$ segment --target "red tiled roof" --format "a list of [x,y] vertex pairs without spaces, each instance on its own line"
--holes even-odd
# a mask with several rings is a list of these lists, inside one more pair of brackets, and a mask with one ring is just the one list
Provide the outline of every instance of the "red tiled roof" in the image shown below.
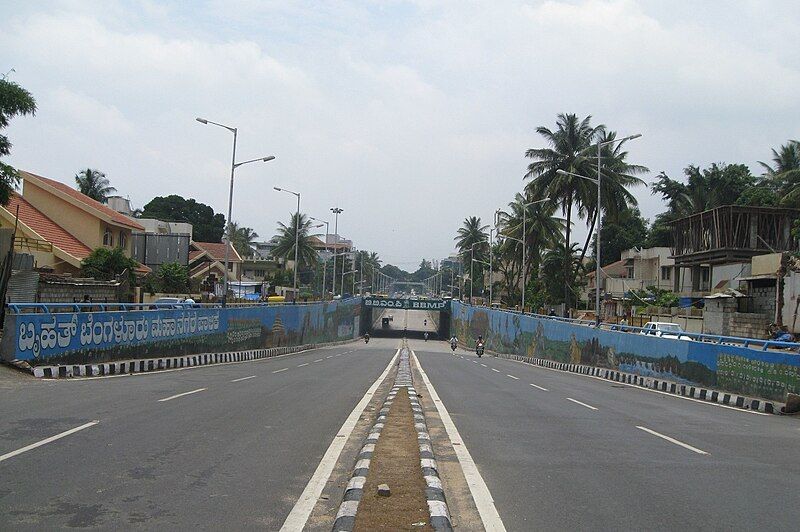
[[[224,261],[225,257],[225,251],[226,243],[194,242],[193,244],[198,250],[205,251],[211,259],[219,261]],[[242,260],[240,256],[236,251],[234,247],[230,245],[229,261],[236,262],[241,262]]]
[[54,246],[78,259],[83,259],[91,253],[91,249],[37,209],[22,197],[17,194],[13,193],[8,204],[5,208],[14,216],[19,206],[19,220]]
[[132,229],[145,230],[143,226],[124,215],[115,211],[109,207],[87,196],[65,184],[57,181],[24,171],[19,172],[23,179],[29,179],[36,184],[38,181],[53,188],[77,201],[85,207],[91,208],[102,213],[109,218],[115,223]]

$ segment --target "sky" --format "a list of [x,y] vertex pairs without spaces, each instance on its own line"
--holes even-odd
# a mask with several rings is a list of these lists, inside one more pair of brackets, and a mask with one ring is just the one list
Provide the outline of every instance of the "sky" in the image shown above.
[[[330,207],[340,206],[339,233],[354,240],[356,247],[378,252],[384,261],[413,272],[422,258],[440,259],[452,252],[456,230],[467,216],[478,215],[487,222],[525,186],[525,149],[546,146],[535,130],[538,125],[553,127],[558,113],[589,115],[620,135],[643,134],[629,144],[629,161],[649,167],[648,184],[661,171],[678,178],[687,164],[744,163],[760,174],[759,161],[769,161],[771,149],[800,136],[800,1],[720,1],[600,0],[576,1],[417,1],[309,2],[246,0],[172,1],[67,0],[38,2],[3,0],[0,4],[0,71],[32,92],[39,107],[35,117],[16,118],[6,131],[14,145],[8,164],[71,184],[76,173],[87,166],[104,171],[121,194],[139,208],[156,196],[174,194],[194,198],[224,213],[227,209],[232,135],[226,130],[194,121],[198,116],[239,128],[237,160],[276,155],[275,161],[245,165],[236,170],[233,219],[269,239],[279,220],[287,222],[296,205],[295,197],[272,190],[276,186],[301,192],[301,211],[333,222]],[[663,202],[641,186],[633,190],[644,216],[650,219],[665,209]],[[586,237],[585,221],[574,225],[577,238]]]

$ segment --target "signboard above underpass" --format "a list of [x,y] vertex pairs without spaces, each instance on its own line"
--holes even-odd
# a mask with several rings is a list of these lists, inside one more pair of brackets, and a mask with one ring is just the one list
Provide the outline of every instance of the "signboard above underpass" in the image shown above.
[[438,311],[449,310],[449,301],[438,299],[417,300],[413,299],[387,298],[365,297],[364,304],[366,307],[379,308],[388,308],[408,310],[427,310]]

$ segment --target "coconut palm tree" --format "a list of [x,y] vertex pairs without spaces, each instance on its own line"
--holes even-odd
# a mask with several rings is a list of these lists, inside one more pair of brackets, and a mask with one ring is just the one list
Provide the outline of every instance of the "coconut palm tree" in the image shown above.
[[76,174],[75,179],[78,190],[83,194],[102,203],[106,203],[108,196],[116,192],[115,188],[111,186],[109,181],[104,173],[98,170],[88,168]]
[[319,258],[316,251],[311,244],[311,238],[319,236],[309,234],[311,227],[311,222],[304,213],[293,213],[290,218],[290,222],[287,226],[281,222],[278,223],[278,242],[272,253],[274,257],[282,257],[288,260],[294,260],[295,252],[296,230],[299,226],[298,247],[298,260],[299,264],[294,266],[303,269],[305,269],[315,264]]
[[244,257],[250,257],[253,253],[253,247],[255,240],[259,236],[252,228],[246,227],[241,227],[235,222],[231,222],[229,226],[230,238],[232,244],[239,254]]
[[786,144],[781,146],[778,150],[772,149],[773,157],[773,166],[763,162],[759,162],[765,169],[765,176],[777,190],[782,204],[792,206],[800,205],[800,141],[791,140]]
[[[486,262],[488,258],[488,225],[482,225],[480,217],[471,216],[465,219],[462,225],[458,230],[455,238],[456,242],[456,247],[462,254],[462,264],[465,271],[470,271],[471,261],[472,258]],[[475,280],[482,279],[483,265],[479,263],[472,269]],[[476,289],[477,284],[473,286],[473,291],[480,291],[482,288],[482,282],[479,288]],[[470,283],[475,282],[471,278]]]
[[[569,303],[577,298],[583,277],[582,266],[579,260],[579,252],[577,243],[573,243],[568,248],[563,241],[544,253],[542,260],[542,279],[549,303],[559,303],[564,302]],[[562,298],[561,290],[563,282],[563,267],[565,263],[569,265],[570,277],[566,282],[567,296]]]

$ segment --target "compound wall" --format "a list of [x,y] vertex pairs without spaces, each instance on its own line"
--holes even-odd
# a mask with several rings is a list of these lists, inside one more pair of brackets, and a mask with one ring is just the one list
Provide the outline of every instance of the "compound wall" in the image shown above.
[[683,383],[709,386],[736,393],[783,401],[787,392],[800,393],[800,355],[786,351],[763,351],[731,345],[661,338],[631,333],[603,330],[562,321],[470,306],[453,300],[452,305],[452,332],[469,345],[473,345],[478,334],[484,335],[488,349],[497,352],[578,364],[593,365]]
[[358,337],[360,324],[361,298],[315,304],[221,308],[166,309],[137,311],[36,314],[7,314],[0,351],[3,361],[24,361],[31,365],[80,364],[105,362],[116,360],[230,351],[328,342]]

